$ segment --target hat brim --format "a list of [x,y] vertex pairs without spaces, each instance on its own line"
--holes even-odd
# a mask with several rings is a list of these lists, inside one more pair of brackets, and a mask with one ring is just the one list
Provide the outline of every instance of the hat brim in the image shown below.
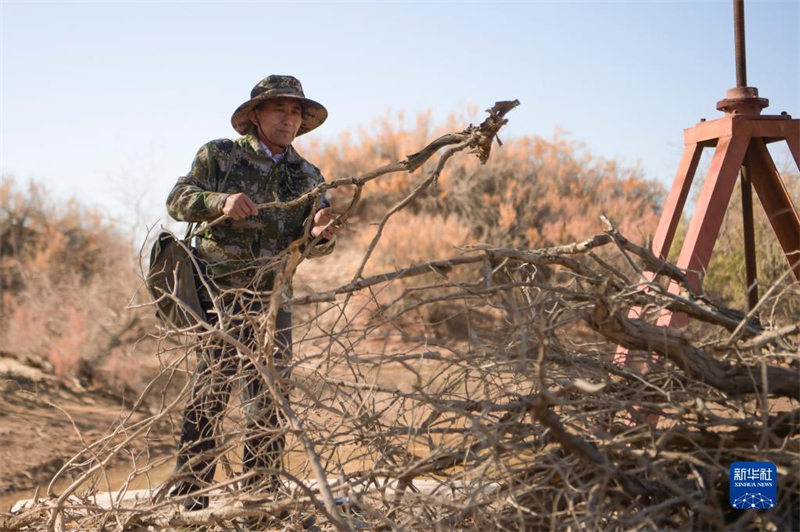
[[262,93],[240,105],[233,114],[231,118],[231,122],[234,129],[243,136],[252,132],[254,126],[250,119],[250,112],[261,104],[271,99],[280,98],[290,98],[300,101],[303,109],[303,115],[300,127],[296,136],[302,135],[320,126],[326,119],[328,115],[327,109],[321,104],[311,99],[290,94],[278,94]]

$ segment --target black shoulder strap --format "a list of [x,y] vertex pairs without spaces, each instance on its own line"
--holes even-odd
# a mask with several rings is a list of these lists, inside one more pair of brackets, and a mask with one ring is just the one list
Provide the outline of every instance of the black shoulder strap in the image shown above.
[[195,222],[191,222],[187,224],[186,232],[182,240],[188,244],[191,237],[194,236],[192,233],[194,229],[197,224]]

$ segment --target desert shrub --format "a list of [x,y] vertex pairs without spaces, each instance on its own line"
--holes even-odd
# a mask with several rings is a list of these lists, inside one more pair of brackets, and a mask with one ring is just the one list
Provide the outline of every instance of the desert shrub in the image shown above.
[[85,208],[73,200],[58,205],[52,202],[43,187],[32,182],[25,191],[18,190],[13,179],[7,178],[0,183],[0,259],[2,266],[0,284],[4,293],[16,294],[25,289],[36,278],[42,276],[55,280],[63,276],[77,275],[81,280],[86,281],[103,272],[111,255],[103,252],[118,241],[118,235],[104,223],[99,213]]
[[466,218],[477,238],[498,244],[532,248],[559,244],[581,239],[602,229],[601,215],[605,215],[619,228],[634,238],[643,239],[653,231],[657,223],[663,190],[657,183],[645,180],[639,169],[624,167],[615,161],[593,156],[580,144],[557,132],[549,141],[539,137],[527,137],[507,142],[495,152],[492,163],[482,166],[472,159],[464,159],[465,164],[453,166],[437,199],[437,207]]
[[[456,219],[469,229],[474,240],[532,248],[579,240],[604,228],[599,216],[605,215],[621,230],[633,238],[644,239],[654,231],[665,192],[658,183],[646,180],[639,168],[629,168],[617,162],[592,155],[583,145],[557,131],[549,141],[537,136],[506,140],[502,147],[495,147],[490,162],[483,166],[474,158],[459,157],[450,162],[435,186],[410,207],[410,211]],[[415,128],[403,128],[402,114],[395,120],[389,115],[373,123],[370,131],[362,130],[357,137],[347,133],[337,141],[324,146],[318,142],[305,146],[304,152],[319,165],[328,179],[357,175],[406,156],[446,131],[452,131],[456,117],[451,116],[443,127],[432,127],[429,112],[417,117]],[[354,213],[371,221],[410,192],[417,179],[416,174],[395,174],[370,183]],[[332,192],[335,204],[346,205],[349,198],[347,189]]]
[[[120,344],[120,334],[129,332],[142,315],[127,311],[126,306],[137,284],[132,247],[116,226],[106,220],[101,213],[88,208],[75,201],[55,202],[41,185],[34,183],[21,190],[13,179],[7,178],[0,183],[0,285],[3,294],[0,310],[0,344],[12,353],[27,357],[42,358],[49,362],[57,375],[77,377],[86,384],[105,372],[109,353]],[[125,379],[130,380],[136,374],[127,373]]]

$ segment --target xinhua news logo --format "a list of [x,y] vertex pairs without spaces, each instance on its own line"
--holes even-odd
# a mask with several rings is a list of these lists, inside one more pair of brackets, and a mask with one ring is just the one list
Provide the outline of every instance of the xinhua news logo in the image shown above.
[[730,467],[730,491],[729,500],[732,507],[738,509],[751,509],[762,510],[774,507],[777,501],[777,473],[776,466],[770,462],[735,462]]

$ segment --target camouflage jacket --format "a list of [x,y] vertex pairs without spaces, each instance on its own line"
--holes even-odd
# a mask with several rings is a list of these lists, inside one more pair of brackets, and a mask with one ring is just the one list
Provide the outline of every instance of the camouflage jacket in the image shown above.
[[[301,157],[290,145],[281,161],[277,163],[264,151],[257,137],[246,135],[235,140],[223,139],[211,141],[200,148],[187,175],[180,178],[168,196],[167,205],[169,214],[177,220],[192,222],[209,222],[221,216],[223,207],[228,196],[235,193],[245,193],[257,204],[295,199],[323,181],[320,170]],[[303,235],[305,221],[312,212],[314,200],[292,207],[261,208],[259,214],[237,221],[227,219],[198,235],[196,242],[196,256],[205,266],[207,275],[222,288],[247,288],[260,291],[271,290],[276,270],[280,265],[273,258]],[[335,240],[321,242],[308,251],[308,257],[325,255],[332,252]],[[329,205],[325,196],[317,199],[318,208]]]

